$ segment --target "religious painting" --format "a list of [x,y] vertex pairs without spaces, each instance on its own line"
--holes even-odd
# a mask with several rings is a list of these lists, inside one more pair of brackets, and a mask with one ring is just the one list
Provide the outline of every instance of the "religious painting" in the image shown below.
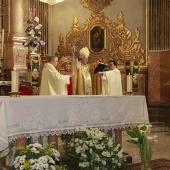
[[90,32],[90,40],[89,38],[90,42],[90,49],[94,52],[102,52],[100,51],[104,50],[105,46],[105,35],[106,37],[105,32],[105,30],[99,26],[95,26]]

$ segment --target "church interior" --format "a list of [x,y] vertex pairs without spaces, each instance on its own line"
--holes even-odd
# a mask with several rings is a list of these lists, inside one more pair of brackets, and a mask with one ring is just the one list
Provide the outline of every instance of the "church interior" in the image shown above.
[[[59,62],[56,68],[62,75],[69,75],[73,70],[72,62],[79,56],[79,52],[82,47],[86,47],[90,50],[89,61],[94,70],[99,62],[107,63],[111,60],[115,60],[121,73],[122,89],[123,95],[130,100],[122,100],[127,103],[120,102],[119,105],[126,105],[128,109],[137,111],[143,109],[143,115],[147,116],[151,125],[152,123],[151,133],[158,135],[158,141],[155,145],[153,156],[152,169],[162,169],[155,166],[166,164],[163,169],[170,170],[170,12],[170,0],[67,0],[61,1],[55,0],[0,0],[0,93],[0,116],[2,127],[0,130],[0,142],[5,135],[3,122],[8,118],[12,128],[7,127],[8,134],[15,133],[14,127],[18,126],[11,121],[15,119],[21,120],[19,113],[23,115],[25,119],[29,118],[28,114],[33,115],[32,108],[35,108],[35,113],[40,115],[39,108],[43,111],[48,102],[51,109],[48,110],[50,115],[54,108],[53,97],[49,97],[49,101],[45,100],[36,101],[39,96],[39,90],[41,87],[41,77],[44,64],[48,62],[48,56],[53,55],[58,56]],[[116,137],[122,144],[122,148],[133,158],[129,169],[140,169],[138,165],[141,162],[137,148],[126,142],[128,138],[125,126],[120,126],[122,130],[116,133]],[[31,49],[26,43],[29,38],[26,34],[29,24],[28,19],[38,17],[38,22],[41,26],[40,38],[42,44],[36,49]],[[91,73],[93,82],[93,96],[101,96],[101,78]],[[68,97],[78,103],[86,102],[81,109],[86,109],[85,104],[89,104],[92,109],[94,106],[83,98],[74,99],[72,83],[68,87]],[[20,122],[19,128],[23,129],[24,134],[27,127],[31,132],[31,119],[29,123]],[[75,103],[61,97],[61,101],[56,100],[58,103],[55,107],[59,107],[67,102]],[[25,145],[25,135],[23,140],[18,140],[23,134],[17,136],[16,146]],[[5,110],[9,110],[10,113],[15,110],[17,116],[5,116]],[[139,106],[135,104],[139,97],[143,98]],[[57,148],[62,149],[62,143],[59,139]],[[55,124],[59,123],[52,120],[58,116],[47,119]],[[25,100],[28,102],[25,108],[21,107]],[[96,121],[98,115],[89,108],[86,110],[96,114]],[[101,97],[101,101],[105,102],[109,100]],[[109,102],[105,105],[113,109]],[[14,139],[10,134],[6,139]],[[8,97],[16,100],[9,102]],[[58,139],[52,135],[52,141]],[[38,140],[40,143],[44,140],[40,137]],[[41,136],[40,130],[36,132]],[[26,97],[22,102],[22,96]],[[94,101],[90,97],[89,101]],[[71,129],[66,129],[71,133]],[[99,99],[95,98],[100,103],[101,103]],[[74,113],[72,120],[76,115]],[[63,122],[67,120],[62,118]],[[97,102],[93,105],[97,106]],[[71,104],[67,104],[72,108]],[[74,108],[77,112],[78,108]],[[63,108],[65,110],[63,105],[60,110]]]

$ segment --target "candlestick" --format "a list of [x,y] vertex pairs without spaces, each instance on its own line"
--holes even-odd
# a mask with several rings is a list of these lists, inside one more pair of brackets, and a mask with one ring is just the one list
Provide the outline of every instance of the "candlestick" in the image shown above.
[[27,73],[27,82],[30,82],[31,84],[32,80],[32,74],[29,70]]
[[127,92],[132,92],[132,75],[128,74],[130,75],[127,75]]
[[12,76],[11,81],[11,89],[12,87],[11,91],[14,92],[18,92],[19,80],[19,72],[16,70],[12,70],[11,73]]
[[4,29],[2,29],[1,42],[2,42],[1,45],[1,59],[3,59],[3,54],[4,42]]
[[41,56],[44,56],[44,47],[42,45],[41,50]]

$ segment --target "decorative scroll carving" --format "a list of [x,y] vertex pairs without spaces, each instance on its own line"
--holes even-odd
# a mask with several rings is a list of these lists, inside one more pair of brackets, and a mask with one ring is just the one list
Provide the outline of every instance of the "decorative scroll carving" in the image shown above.
[[14,56],[15,62],[18,67],[21,67],[26,64],[26,57],[28,50],[27,52],[27,48],[26,50],[23,46],[17,46],[15,47],[14,48]]
[[142,45],[140,39],[139,40],[140,35],[140,31],[136,28],[134,32],[134,36],[135,36],[133,43],[132,40],[132,32],[126,27],[125,26],[123,14],[124,13],[120,12],[117,18],[118,19],[118,23],[111,29],[111,35],[113,38],[111,41],[111,47],[112,57],[116,59],[117,60],[119,64],[123,64],[124,62],[128,60],[132,60],[132,61],[136,60],[141,64],[145,63],[144,54],[144,50],[142,47]]
[[38,86],[39,80],[39,75],[40,65],[41,61],[40,54],[29,54],[27,57],[27,61],[28,75],[27,75],[29,80],[31,84],[31,86],[36,87]]
[[[72,56],[72,46],[77,46],[77,52],[74,54],[77,58],[79,50],[84,46],[87,46],[90,50],[89,63],[93,63],[101,59],[105,62],[112,59],[117,60],[118,64],[124,66],[126,61],[135,61],[139,63],[139,66],[144,65],[146,61],[145,53],[140,40],[140,32],[137,27],[134,31],[134,35],[132,35],[132,31],[125,26],[124,17],[122,12],[120,12],[117,17],[118,21],[117,23],[113,23],[107,18],[109,17],[104,16],[104,13],[92,13],[90,18],[88,18],[84,24],[78,27],[78,18],[74,17],[71,31],[67,34],[65,38],[62,34],[60,34],[59,41],[60,43],[58,47],[58,54],[60,58],[63,56],[67,58],[70,64]],[[94,50],[94,46],[92,46],[93,36],[92,38],[95,28],[102,35],[103,35],[102,39],[104,44],[100,50]],[[84,2],[90,2],[88,1],[81,1]],[[64,59],[65,63],[67,61]]]
[[109,6],[111,1],[114,1],[112,0],[81,0],[81,2],[85,8],[89,8],[92,12],[99,12],[105,8],[105,7]]

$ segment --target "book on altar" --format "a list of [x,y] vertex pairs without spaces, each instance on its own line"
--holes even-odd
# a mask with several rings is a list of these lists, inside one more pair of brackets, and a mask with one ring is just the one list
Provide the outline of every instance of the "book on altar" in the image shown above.
[[94,75],[95,74],[98,72],[108,71],[110,66],[105,64],[101,62],[100,61],[94,71]]

